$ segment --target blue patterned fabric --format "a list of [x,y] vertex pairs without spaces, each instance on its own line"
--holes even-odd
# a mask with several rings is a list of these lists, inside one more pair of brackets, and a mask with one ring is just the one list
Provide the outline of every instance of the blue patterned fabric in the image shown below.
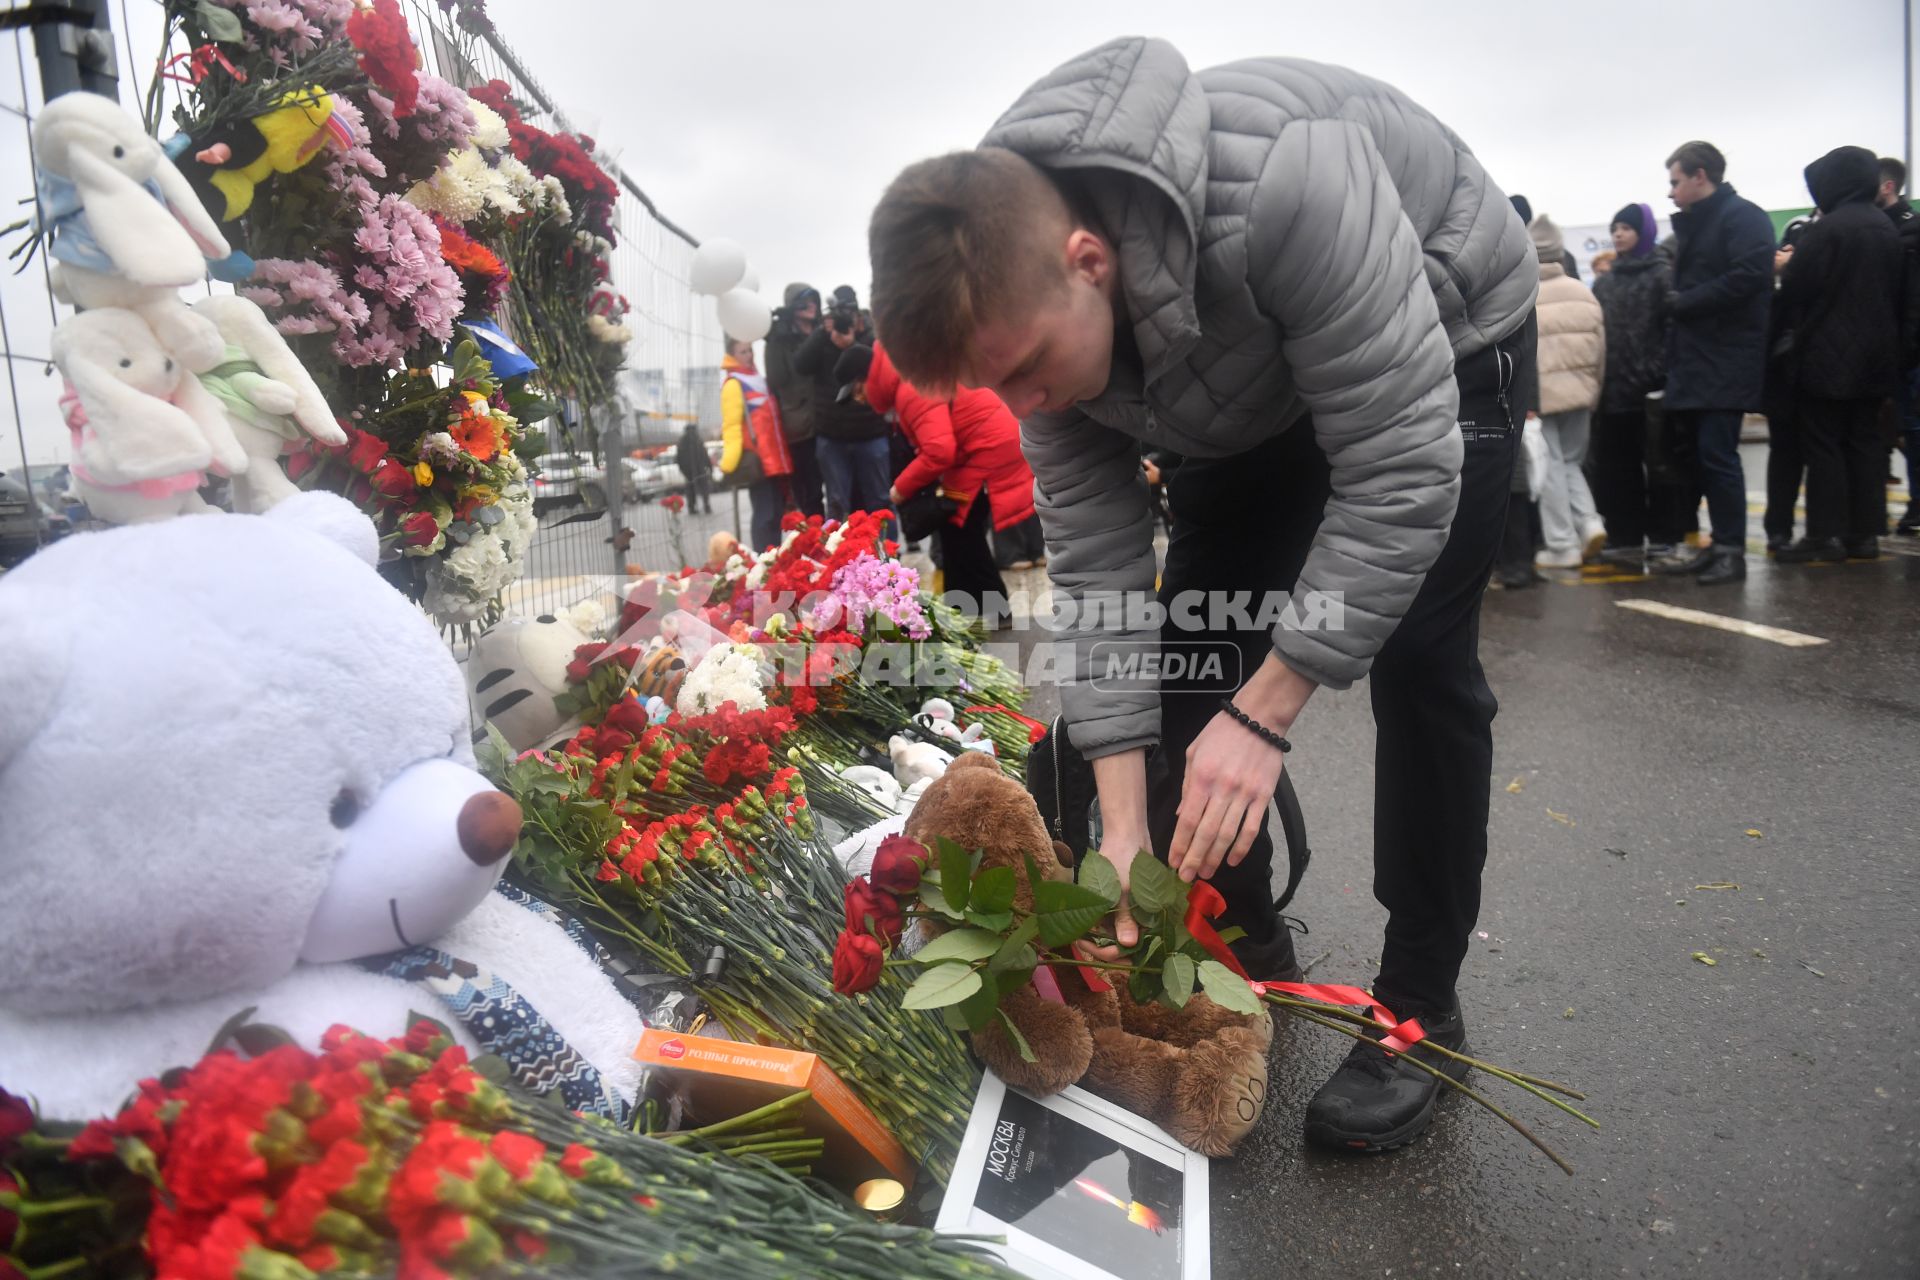
[[[605,1081],[596,1068],[569,1045],[537,1010],[496,974],[431,946],[418,947],[358,962],[368,971],[420,984],[434,993],[472,1035],[483,1051],[501,1058],[518,1084],[541,1096],[558,1091],[568,1110],[599,1116],[624,1124],[628,1117],[628,1106]],[[561,926],[572,940],[599,963],[605,965],[608,953],[585,932],[585,927],[556,908],[512,886],[501,883],[495,890],[512,902]]]

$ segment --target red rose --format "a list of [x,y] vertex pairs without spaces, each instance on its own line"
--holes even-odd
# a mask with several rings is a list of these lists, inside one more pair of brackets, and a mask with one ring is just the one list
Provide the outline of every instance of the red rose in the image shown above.
[[314,466],[317,460],[316,454],[310,448],[298,448],[284,456],[284,465],[288,479],[296,482]]
[[832,964],[833,985],[836,992],[845,995],[854,995],[871,989],[877,985],[883,971],[885,953],[878,940],[866,933],[842,932],[836,943]]
[[856,933],[869,930],[877,937],[889,943],[897,942],[903,926],[902,908],[891,894],[875,889],[863,875],[847,885],[844,892],[845,922],[848,930]]
[[399,526],[402,544],[406,546],[423,546],[431,544],[440,533],[440,527],[432,514],[425,511],[416,511],[402,519]]
[[348,461],[361,472],[370,472],[388,455],[387,443],[379,436],[354,428],[347,428],[350,443],[348,449]]
[[630,695],[610,708],[601,722],[605,728],[616,729],[632,735],[643,734],[650,725],[648,713],[638,699]]
[[11,1153],[18,1139],[34,1128],[35,1118],[31,1106],[24,1100],[0,1088],[0,1161],[5,1160]]
[[576,648],[573,659],[568,663],[565,673],[570,683],[583,683],[588,677],[593,660],[599,657],[608,647],[607,642],[589,642]]
[[418,486],[412,472],[396,459],[386,458],[377,464],[370,476],[371,484],[376,491],[390,498],[399,498],[412,495]]
[[931,859],[927,849],[917,841],[903,835],[893,835],[883,839],[876,853],[871,870],[871,884],[893,895],[917,894],[922,876]]
[[[0,1250],[7,1250],[13,1244],[18,1225],[18,1216],[5,1208],[0,1208]],[[16,1180],[4,1171],[0,1171],[0,1194],[18,1193],[19,1185]],[[0,1265],[6,1265],[4,1258],[0,1258]]]

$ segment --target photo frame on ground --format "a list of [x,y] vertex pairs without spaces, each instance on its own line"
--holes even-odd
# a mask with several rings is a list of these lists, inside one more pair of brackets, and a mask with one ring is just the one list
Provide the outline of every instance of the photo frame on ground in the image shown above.
[[1208,1161],[1144,1119],[1076,1087],[1040,1100],[1010,1087],[989,1071],[984,1076],[936,1225],[943,1231],[1006,1236],[1006,1245],[991,1246],[1008,1265],[1037,1280],[1203,1280],[1210,1275]]

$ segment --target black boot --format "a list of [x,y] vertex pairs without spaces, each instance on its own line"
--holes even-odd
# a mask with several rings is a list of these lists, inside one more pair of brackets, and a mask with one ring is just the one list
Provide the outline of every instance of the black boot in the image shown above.
[[1869,536],[1864,538],[1845,542],[1844,546],[1845,558],[1851,560],[1876,560],[1881,556],[1878,537]]
[[1901,536],[1913,536],[1920,535],[1920,503],[1910,504],[1896,525],[1895,532]]
[[1744,549],[1739,547],[1716,546],[1712,550],[1711,560],[1707,567],[1698,574],[1695,580],[1701,586],[1717,585],[1744,580],[1747,575]]
[[[1304,975],[1293,942],[1289,918],[1276,914],[1272,917],[1269,934],[1264,938],[1256,938],[1252,933],[1230,944],[1230,949],[1252,980],[1266,982],[1302,982]],[[1300,932],[1306,933],[1305,925],[1300,925]]]
[[1804,537],[1776,553],[1775,558],[1781,564],[1800,564],[1843,561],[1846,557],[1846,550],[1840,539]]
[[[1378,1046],[1378,1031],[1368,1029],[1374,1040],[1357,1044],[1308,1104],[1304,1129],[1308,1142],[1330,1149],[1362,1153],[1386,1151],[1408,1144],[1429,1126],[1442,1084],[1432,1075]],[[1466,1052],[1464,1023],[1457,1004],[1452,1011],[1436,1014],[1416,1013],[1428,1039],[1457,1052]],[[1465,1078],[1465,1065],[1415,1046],[1408,1052],[1456,1080]]]

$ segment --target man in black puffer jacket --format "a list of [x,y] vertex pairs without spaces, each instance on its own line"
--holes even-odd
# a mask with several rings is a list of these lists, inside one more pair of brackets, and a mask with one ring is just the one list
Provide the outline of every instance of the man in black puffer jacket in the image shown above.
[[1884,452],[1876,429],[1879,406],[1894,391],[1901,364],[1901,310],[1904,254],[1898,231],[1874,203],[1880,181],[1878,160],[1870,150],[1850,146],[1835,149],[1806,167],[1806,181],[1822,215],[1800,238],[1784,268],[1778,304],[1785,312],[1782,329],[1792,335],[1791,362],[1807,469],[1808,535],[1776,554],[1779,562],[1794,563],[1876,557],[1885,519]]
[[1693,432],[1698,485],[1707,498],[1713,533],[1712,545],[1692,555],[1680,548],[1657,567],[1663,572],[1696,574],[1703,586],[1745,579],[1746,485],[1738,448],[1743,412],[1762,409],[1775,236],[1768,215],[1723,182],[1726,160],[1710,143],[1694,141],[1683,144],[1668,160],[1671,196],[1681,211],[1672,218],[1677,247],[1664,409]]

